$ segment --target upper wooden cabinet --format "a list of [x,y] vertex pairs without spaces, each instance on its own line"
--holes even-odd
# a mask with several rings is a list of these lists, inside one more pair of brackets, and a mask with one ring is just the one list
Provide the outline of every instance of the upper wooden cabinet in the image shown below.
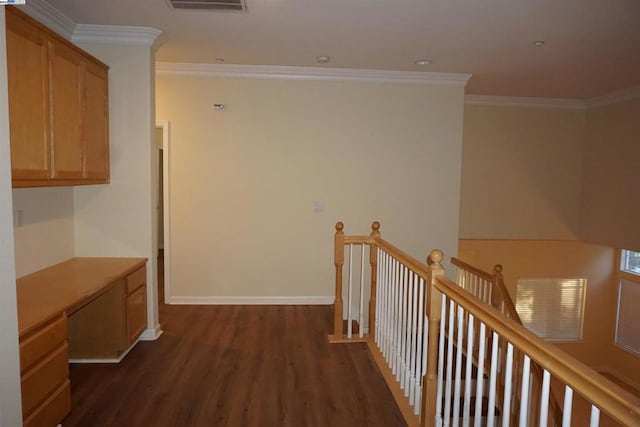
[[108,67],[101,62],[40,24],[14,7],[6,7],[6,16],[8,83],[12,173],[13,187],[95,184],[109,182],[108,107]]

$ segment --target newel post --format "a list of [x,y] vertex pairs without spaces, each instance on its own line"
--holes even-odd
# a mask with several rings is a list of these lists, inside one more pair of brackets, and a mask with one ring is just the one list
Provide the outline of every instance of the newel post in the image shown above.
[[342,287],[342,270],[344,263],[344,234],[343,229],[345,225],[341,222],[337,222],[335,226],[334,253],[334,262],[336,270],[335,283],[334,319],[334,332],[333,339],[341,339],[343,336],[343,310]]
[[370,254],[371,276],[371,285],[369,307],[369,327],[368,332],[370,336],[374,336],[375,334],[376,311],[377,283],[377,264],[378,260],[377,253],[377,245],[375,239],[380,237],[380,224],[378,221],[374,221],[371,226],[372,230],[370,234],[372,241],[370,245]]
[[421,425],[424,427],[436,425],[436,410],[437,376],[438,348],[441,314],[441,305],[442,293],[435,287],[436,278],[444,276],[444,270],[441,263],[444,256],[442,250],[436,249],[431,251],[427,260],[429,267],[430,276],[427,284],[427,292],[424,293],[426,313],[429,320],[428,341],[428,349],[427,370],[423,380],[422,409]]
[[495,264],[493,272],[493,284],[494,288],[492,294],[492,299],[491,303],[494,308],[500,310],[500,304],[502,300],[506,299],[506,295],[502,295],[502,290],[504,289],[504,285],[502,272],[503,270],[503,266],[499,264]]

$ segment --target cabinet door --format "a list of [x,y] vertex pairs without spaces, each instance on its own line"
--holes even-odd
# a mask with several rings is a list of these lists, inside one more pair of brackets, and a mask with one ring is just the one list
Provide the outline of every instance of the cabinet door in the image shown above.
[[52,134],[52,179],[83,179],[83,146],[81,136],[82,104],[84,68],[83,63],[85,59],[80,53],[59,41],[52,39],[50,46],[50,71]]
[[49,108],[48,57],[47,39],[41,31],[33,26],[10,8],[6,8],[7,63],[10,126],[12,179],[17,180],[50,179],[50,168],[49,121],[48,116]]
[[129,343],[131,345],[144,330],[147,322],[146,320],[147,316],[146,309],[146,286],[141,286],[127,297],[127,335]]
[[108,182],[109,178],[109,143],[108,120],[108,70],[92,62],[87,62],[84,75],[85,87],[85,103],[83,111],[83,133],[85,156],[85,178],[93,180]]

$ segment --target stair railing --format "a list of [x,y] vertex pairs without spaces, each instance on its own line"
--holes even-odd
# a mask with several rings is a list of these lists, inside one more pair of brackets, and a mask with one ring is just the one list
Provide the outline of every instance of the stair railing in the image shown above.
[[[565,387],[561,425],[570,427],[572,416],[579,413],[581,405],[573,406],[573,394],[578,394],[591,405],[587,416],[590,426],[598,427],[601,412],[623,425],[640,425],[640,400],[552,345],[539,338],[490,304],[445,277],[442,265],[443,253],[438,250],[432,250],[426,264],[416,260],[380,237],[380,224],[374,221],[370,236],[344,236],[342,223],[336,224],[335,248],[336,290],[333,333],[329,338],[331,342],[365,341],[381,371],[408,426],[490,426],[531,425],[547,426],[555,422],[549,412],[551,380]],[[364,279],[353,280],[353,245],[361,245],[360,276],[365,272],[365,252],[369,250],[370,276],[368,332],[364,331]],[[345,247],[350,250],[347,289],[347,324],[345,329],[343,314],[343,272]],[[360,283],[358,320],[350,316],[354,283]],[[533,387],[534,365],[540,365],[542,380],[539,387]],[[357,337],[350,324],[358,321]],[[498,384],[503,384],[501,393]]]
[[[459,286],[493,307],[522,326],[522,322],[514,303],[504,283],[503,266],[499,264],[494,265],[493,275],[458,258],[452,257],[451,262],[456,268],[456,282]],[[536,363],[532,363],[530,385],[534,393],[530,403],[535,409],[539,408],[540,402],[539,396],[543,380],[543,368]],[[550,411],[549,426],[560,426],[562,421],[562,410],[557,397],[554,392],[550,389],[549,398]],[[498,372],[503,372],[505,368],[506,343],[503,341],[498,351],[498,358],[500,362],[498,366]],[[497,390],[499,396],[504,395],[505,386],[504,381],[498,381]],[[520,397],[516,389],[511,405],[517,408],[520,403]],[[519,372],[523,368],[516,363],[513,369]],[[515,360],[520,360],[522,355],[516,354]],[[533,422],[540,424],[537,415]],[[518,420],[512,419],[512,424],[516,424]],[[535,415],[540,412],[534,411]]]

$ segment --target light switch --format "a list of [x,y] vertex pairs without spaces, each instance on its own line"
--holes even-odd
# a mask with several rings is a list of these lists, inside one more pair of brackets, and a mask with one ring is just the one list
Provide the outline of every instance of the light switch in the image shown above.
[[23,224],[23,210],[21,209],[19,209],[14,211],[14,226],[17,227],[21,227]]
[[324,211],[324,201],[322,200],[317,200],[313,202],[313,212],[319,213]]

